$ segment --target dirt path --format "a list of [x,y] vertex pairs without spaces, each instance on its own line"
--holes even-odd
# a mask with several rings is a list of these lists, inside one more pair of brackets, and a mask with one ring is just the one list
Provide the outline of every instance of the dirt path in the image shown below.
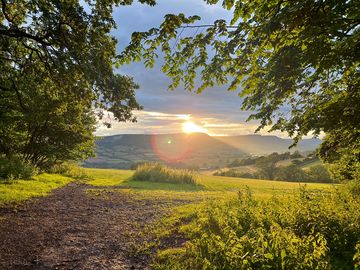
[[20,206],[16,210],[12,208],[0,209],[0,269],[104,269],[108,270],[115,269],[149,269],[149,258],[145,255],[134,255],[133,244],[142,240],[139,233],[143,227],[162,215],[161,204],[166,205],[170,201],[142,201],[141,204],[137,203],[128,195],[122,192],[114,192],[109,189],[105,196],[89,196],[84,192],[88,189],[94,189],[94,187],[79,183],[71,183],[65,187],[56,190],[49,196],[33,200]]

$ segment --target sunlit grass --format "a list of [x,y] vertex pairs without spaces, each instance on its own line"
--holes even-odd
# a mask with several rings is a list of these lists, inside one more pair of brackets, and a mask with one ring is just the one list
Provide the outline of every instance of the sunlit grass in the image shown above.
[[17,203],[28,199],[34,197],[40,196],[44,196],[54,189],[61,187],[73,181],[73,179],[68,177],[63,176],[54,174],[42,174],[34,177],[30,180],[16,180],[9,182],[0,182],[0,206],[12,203]]
[[155,182],[137,181],[132,180],[132,176],[135,171],[125,170],[91,169],[87,169],[87,174],[94,179],[86,183],[96,186],[110,186],[128,188],[136,193],[141,193],[145,196],[152,197],[162,196],[169,197],[186,196],[194,198],[205,197],[225,197],[232,196],[240,190],[250,189],[254,196],[261,198],[269,198],[275,195],[286,195],[298,192],[299,188],[306,185],[306,189],[314,191],[328,191],[332,189],[334,185],[330,184],[314,183],[300,183],[264,180],[236,178],[216,176],[199,174],[197,178],[198,185]]
[[317,161],[311,162],[302,166],[301,167],[301,168],[306,170],[307,169],[308,169],[313,166],[320,165],[325,165],[319,160],[315,160]]
[[93,179],[93,180],[86,182],[89,184],[95,186],[117,186],[121,185],[126,181],[130,179],[133,174],[134,171],[126,170],[101,169],[86,169],[87,174]]

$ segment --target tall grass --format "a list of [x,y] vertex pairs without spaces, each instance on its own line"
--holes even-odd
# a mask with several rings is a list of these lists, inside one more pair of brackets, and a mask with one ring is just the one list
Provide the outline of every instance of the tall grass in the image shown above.
[[162,182],[167,183],[190,184],[196,185],[197,183],[195,174],[191,171],[182,169],[174,169],[164,165],[157,163],[149,163],[138,166],[133,176],[133,180],[141,181]]

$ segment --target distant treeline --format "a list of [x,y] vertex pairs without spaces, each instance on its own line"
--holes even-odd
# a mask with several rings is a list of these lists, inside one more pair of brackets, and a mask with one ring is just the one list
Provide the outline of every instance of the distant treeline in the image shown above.
[[282,181],[301,182],[331,183],[334,182],[331,177],[328,171],[324,165],[315,165],[306,170],[304,170],[293,164],[290,165],[278,167],[274,169],[274,177],[271,179],[265,175],[260,172],[262,171],[252,173],[248,172],[240,172],[235,169],[225,170],[220,170],[214,173],[214,175],[219,176],[236,177],[243,178],[262,179]]
[[[228,167],[232,169],[226,170],[226,169],[215,172],[214,175],[221,176],[236,177],[245,178],[262,179],[286,181],[301,182],[315,182],[326,183],[333,182],[326,166],[320,164],[309,167],[305,170],[300,167],[318,160],[318,158],[315,153],[310,153],[306,158],[297,151],[293,153],[287,152],[281,154],[273,153],[267,156],[255,157],[251,157],[243,159],[237,159],[230,163]],[[254,165],[256,172],[243,172],[233,168],[236,167],[246,166],[247,165]],[[285,166],[277,166],[278,161],[287,160],[292,160],[292,164]]]
[[[226,166],[230,168],[237,167],[250,165],[254,165],[257,161],[258,160],[265,157],[266,156],[261,156],[259,157],[251,157],[240,159],[238,158],[233,161]],[[295,151],[294,153],[287,152],[279,154],[280,153],[275,152],[268,156],[266,157],[271,157],[277,161],[285,160],[290,159],[297,159],[304,158],[304,157],[299,151]],[[310,162],[317,158],[315,153],[310,153],[305,159],[307,160],[305,164]],[[297,165],[302,166],[299,164],[294,164]],[[301,162],[300,160],[297,161]]]

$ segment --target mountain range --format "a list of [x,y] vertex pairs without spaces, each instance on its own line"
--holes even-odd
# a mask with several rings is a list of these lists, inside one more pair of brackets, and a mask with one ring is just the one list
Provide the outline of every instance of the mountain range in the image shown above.
[[305,139],[300,142],[298,146],[289,150],[288,148],[292,143],[292,139],[285,139],[274,136],[250,135],[226,136],[219,136],[213,137],[203,133],[196,133],[188,134],[181,133],[177,134],[127,134],[110,136],[99,138],[96,142],[96,157],[85,161],[84,166],[88,167],[111,168],[129,168],[134,162],[141,161],[157,161],[166,163],[181,167],[197,166],[198,167],[217,167],[226,165],[234,159],[252,155],[264,155],[276,152],[284,152],[288,151],[293,152],[297,150],[303,152],[315,150],[322,141],[319,139]]

